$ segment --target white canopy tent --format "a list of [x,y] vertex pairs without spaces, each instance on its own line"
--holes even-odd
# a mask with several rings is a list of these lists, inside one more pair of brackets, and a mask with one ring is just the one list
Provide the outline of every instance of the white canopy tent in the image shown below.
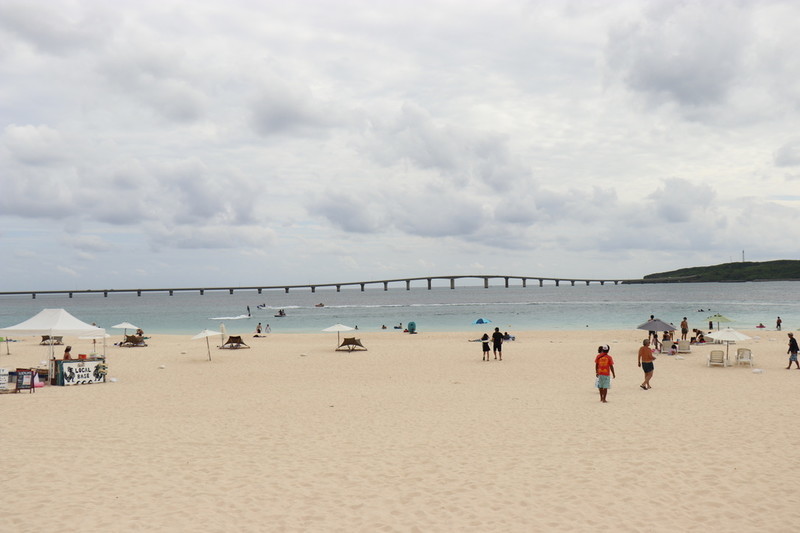
[[[0,328],[0,334],[7,336],[38,336],[42,335],[57,336],[82,336],[97,335],[99,339],[105,334],[105,330],[82,321],[78,319],[63,309],[43,309],[40,313],[19,324],[4,328]],[[54,352],[53,344],[50,344],[51,357]]]

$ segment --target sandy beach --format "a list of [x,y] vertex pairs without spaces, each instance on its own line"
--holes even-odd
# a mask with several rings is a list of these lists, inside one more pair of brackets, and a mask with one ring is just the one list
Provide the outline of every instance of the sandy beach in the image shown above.
[[[221,350],[212,345],[212,361],[208,361],[205,341],[172,335],[153,336],[146,348],[107,347],[110,383],[69,387],[46,386],[30,393],[1,395],[0,408],[6,422],[0,450],[6,472],[1,530],[25,532],[96,531],[588,531],[794,531],[798,510],[796,451],[800,438],[793,401],[800,386],[800,370],[786,370],[787,332],[750,330],[754,339],[731,346],[752,348],[759,374],[748,367],[706,367],[709,346],[697,346],[681,357],[658,356],[651,391],[638,388],[643,376],[636,363],[637,349],[646,333],[638,331],[515,332],[518,340],[506,343],[503,362],[482,362],[477,335],[460,332],[410,335],[391,331],[358,332],[368,352],[336,353],[336,334],[243,336],[252,349]],[[47,357],[46,348],[30,337],[0,348],[0,368],[34,367]],[[593,381],[596,346],[608,343],[618,371],[606,404],[601,404]],[[67,338],[75,354],[89,351],[92,342]]]

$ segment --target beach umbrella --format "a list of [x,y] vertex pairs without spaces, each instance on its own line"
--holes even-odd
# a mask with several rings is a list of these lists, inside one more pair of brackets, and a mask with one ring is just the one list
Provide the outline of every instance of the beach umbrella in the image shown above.
[[209,337],[213,336],[222,335],[222,333],[220,332],[206,329],[202,331],[196,335],[192,337],[192,340],[196,340],[198,339],[205,338],[207,343],[208,357],[209,361],[211,361],[211,355],[210,348]]
[[344,325],[340,323],[334,325],[324,329],[321,331],[328,332],[337,332],[337,345],[340,340],[340,332],[345,331],[351,331],[355,328],[348,326]]
[[717,327],[719,331],[719,326],[720,322],[726,323],[733,322],[732,320],[718,313],[705,318],[707,319],[706,320],[710,322],[717,322]]
[[488,324],[492,323],[492,321],[488,319],[484,318],[479,318],[474,321],[473,320],[473,324]]
[[105,357],[106,349],[106,344],[105,339],[110,338],[111,335],[104,333],[100,334],[99,332],[94,334],[80,336],[77,338],[84,340],[93,340],[93,349],[96,349],[96,342],[99,338],[103,340],[103,354]]
[[141,328],[132,324],[128,322],[124,322],[119,324],[112,326],[112,328],[119,329],[124,329],[124,334],[127,335],[127,329],[131,329],[135,331]]
[[712,333],[705,336],[715,340],[724,341],[726,344],[726,356],[727,358],[730,343],[737,341],[748,340],[752,338],[744,334],[729,327]]
[[676,327],[663,321],[659,319],[653,319],[639,325],[636,329],[648,331],[658,331],[662,332],[667,331],[672,331],[676,330]]

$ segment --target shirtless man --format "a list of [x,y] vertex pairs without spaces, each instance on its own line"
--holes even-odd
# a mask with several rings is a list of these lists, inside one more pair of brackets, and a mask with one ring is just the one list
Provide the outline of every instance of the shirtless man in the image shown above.
[[640,386],[643,390],[647,390],[651,388],[650,383],[654,370],[654,365],[655,357],[649,346],[650,342],[649,339],[645,339],[642,346],[639,348],[638,357],[638,366],[641,367],[644,372],[644,381]]

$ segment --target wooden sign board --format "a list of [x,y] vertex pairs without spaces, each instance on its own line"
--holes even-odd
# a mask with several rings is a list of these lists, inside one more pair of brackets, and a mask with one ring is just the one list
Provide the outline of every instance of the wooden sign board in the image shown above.
[[32,393],[35,391],[34,386],[34,376],[35,372],[29,369],[17,369],[17,377],[16,392],[19,392],[23,390],[28,390]]

